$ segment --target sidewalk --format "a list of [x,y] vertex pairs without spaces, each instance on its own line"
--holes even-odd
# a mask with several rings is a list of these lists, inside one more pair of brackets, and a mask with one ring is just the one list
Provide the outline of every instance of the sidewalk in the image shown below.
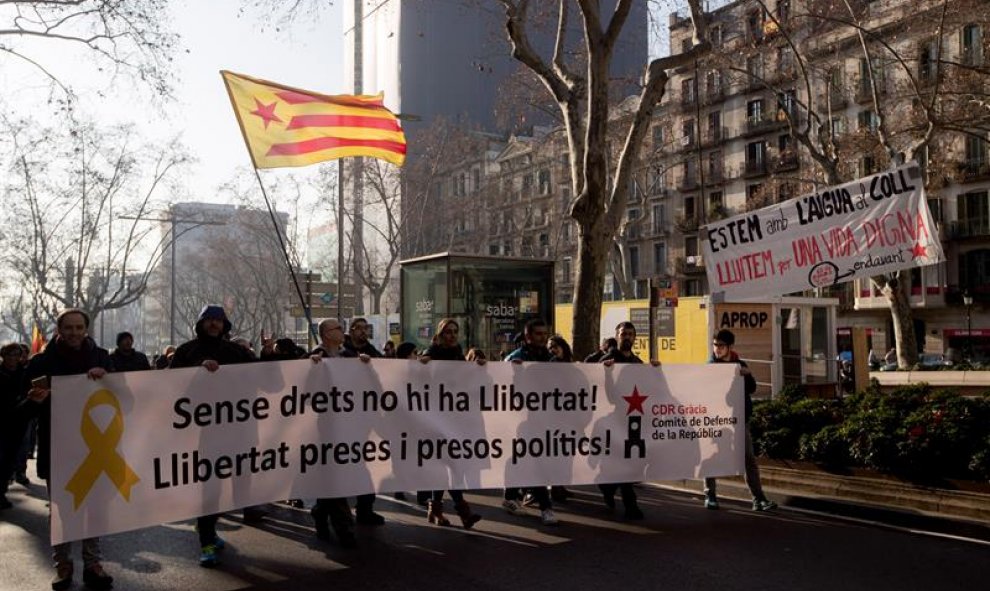
[[[895,480],[837,475],[821,471],[810,471],[767,465],[761,462],[761,481],[768,495],[783,507],[817,512],[879,523],[883,525],[911,530],[922,530],[948,535],[969,537],[990,542],[990,494],[942,489],[913,485]],[[719,498],[749,502],[751,498],[743,477],[719,478]],[[651,483],[661,488],[696,494],[700,505],[703,485],[701,480],[679,480]]]

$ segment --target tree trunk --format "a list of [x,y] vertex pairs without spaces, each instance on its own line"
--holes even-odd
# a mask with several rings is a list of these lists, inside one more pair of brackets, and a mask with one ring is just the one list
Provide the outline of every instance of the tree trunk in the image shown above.
[[896,279],[888,281],[882,290],[889,303],[890,308],[898,359],[898,368],[907,369],[915,365],[918,360],[918,349],[909,299],[905,287],[910,281],[910,271],[900,271]]
[[602,278],[604,277],[608,253],[611,242],[607,233],[591,228],[586,228],[582,223],[579,228],[578,260],[573,305],[573,349],[576,359],[582,359],[598,349],[602,298]]

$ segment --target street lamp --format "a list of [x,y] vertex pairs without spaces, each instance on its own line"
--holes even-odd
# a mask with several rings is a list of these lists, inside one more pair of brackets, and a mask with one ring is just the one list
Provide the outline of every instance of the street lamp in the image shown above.
[[967,309],[967,360],[971,362],[973,355],[972,343],[971,312],[973,301],[973,297],[967,290],[963,295],[963,302]]

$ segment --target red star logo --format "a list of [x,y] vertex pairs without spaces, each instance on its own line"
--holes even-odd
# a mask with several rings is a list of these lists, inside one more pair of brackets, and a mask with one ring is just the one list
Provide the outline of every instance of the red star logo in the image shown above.
[[916,242],[912,249],[911,248],[912,260],[921,257],[927,257],[927,250],[925,246],[923,246]]
[[264,121],[266,131],[269,123],[273,121],[281,123],[283,122],[275,113],[276,101],[268,105],[264,105],[261,101],[255,98],[256,106],[257,106],[256,110],[251,112],[251,114],[256,115]]
[[627,415],[631,414],[633,411],[637,411],[642,414],[645,414],[643,403],[648,397],[640,395],[637,387],[634,386],[633,394],[629,396],[623,396],[623,399],[627,401],[628,404]]

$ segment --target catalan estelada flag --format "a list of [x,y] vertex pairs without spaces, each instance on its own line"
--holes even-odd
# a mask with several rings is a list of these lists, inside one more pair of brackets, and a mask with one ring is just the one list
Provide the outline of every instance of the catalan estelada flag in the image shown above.
[[43,351],[47,343],[38,325],[34,324],[33,326],[31,344],[31,355],[33,355]]
[[378,158],[400,166],[404,163],[406,151],[405,137],[397,116],[383,106],[383,95],[324,95],[221,70],[239,124],[256,169],[303,166],[337,158],[363,156]]

